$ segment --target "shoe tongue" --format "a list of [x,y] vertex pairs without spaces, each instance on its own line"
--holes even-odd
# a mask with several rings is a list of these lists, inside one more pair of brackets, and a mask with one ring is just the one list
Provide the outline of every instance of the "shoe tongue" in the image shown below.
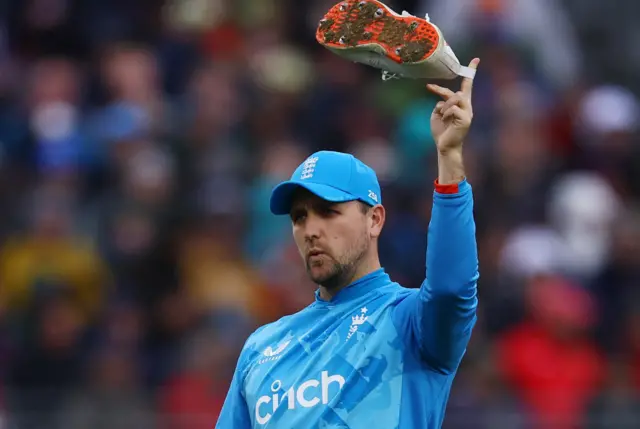
[[473,79],[475,78],[476,70],[469,67],[460,65],[459,61],[455,54],[449,45],[447,44],[444,49],[459,65],[458,70],[456,74],[462,77]]

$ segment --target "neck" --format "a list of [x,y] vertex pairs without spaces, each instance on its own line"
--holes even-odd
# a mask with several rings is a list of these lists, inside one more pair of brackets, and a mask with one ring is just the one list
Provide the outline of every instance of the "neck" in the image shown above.
[[319,288],[320,296],[323,300],[328,301],[332,300],[340,291],[365,276],[381,268],[381,265],[377,257],[369,261],[364,261],[355,267],[352,273],[350,273],[340,280],[338,284],[333,284],[330,286],[320,285]]

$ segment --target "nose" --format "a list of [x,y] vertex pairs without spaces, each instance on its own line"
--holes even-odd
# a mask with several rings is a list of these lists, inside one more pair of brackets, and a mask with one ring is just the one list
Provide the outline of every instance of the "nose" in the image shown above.
[[315,214],[309,213],[306,218],[304,224],[304,232],[305,240],[310,241],[316,240],[322,236],[323,230],[323,223],[321,218]]

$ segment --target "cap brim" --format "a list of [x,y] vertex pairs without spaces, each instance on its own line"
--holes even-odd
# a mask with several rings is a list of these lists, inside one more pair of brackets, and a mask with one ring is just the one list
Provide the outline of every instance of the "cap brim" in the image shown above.
[[278,215],[284,215],[290,213],[294,191],[299,188],[305,189],[324,200],[332,202],[343,202],[352,201],[358,199],[356,196],[328,185],[313,183],[304,183],[292,181],[286,181],[276,186],[272,192],[270,202],[270,209],[273,214]]

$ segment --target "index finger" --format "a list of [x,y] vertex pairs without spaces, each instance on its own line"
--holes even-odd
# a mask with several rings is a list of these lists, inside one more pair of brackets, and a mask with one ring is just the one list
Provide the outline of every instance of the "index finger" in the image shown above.
[[[474,79],[472,78],[463,78],[461,85],[461,92],[463,92],[469,98],[471,98],[473,86],[473,83]],[[480,62],[480,58],[474,58],[470,63],[468,67],[475,70]]]
[[433,84],[427,84],[427,89],[436,94],[440,96],[445,100],[447,100],[453,96],[454,96],[454,92],[450,89]]

